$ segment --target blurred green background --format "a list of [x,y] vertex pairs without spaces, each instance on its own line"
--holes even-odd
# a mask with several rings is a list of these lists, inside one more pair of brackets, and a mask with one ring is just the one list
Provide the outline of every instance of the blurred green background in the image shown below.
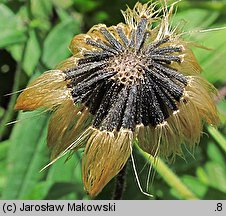
[[[47,70],[55,68],[56,64],[70,56],[68,48],[70,41],[75,34],[84,33],[95,24],[102,23],[109,25],[114,25],[124,20],[119,9],[125,10],[127,5],[133,7],[135,0],[117,0],[111,1],[96,0],[0,0],[0,199],[90,199],[83,189],[81,178],[81,159],[82,151],[78,152],[65,164],[63,158],[46,170],[40,173],[39,170],[49,162],[49,152],[46,146],[46,131],[49,115],[38,112],[16,113],[13,109],[18,94],[4,96],[7,94],[24,88],[30,80]],[[200,145],[196,148],[193,155],[185,151],[185,159],[177,157],[174,163],[165,165],[171,169],[153,171],[155,178],[149,186],[149,192],[155,197],[151,198],[142,194],[137,185],[130,159],[128,168],[126,188],[123,199],[185,199],[189,198],[181,192],[180,185],[198,199],[226,199],[226,103],[225,99],[226,91],[226,30],[220,30],[206,33],[199,33],[187,34],[186,38],[211,49],[207,50],[194,48],[195,53],[204,71],[202,75],[218,88],[222,99],[216,101],[220,114],[221,122],[218,128],[205,127]],[[174,17],[174,24],[179,22],[184,26],[183,31],[191,31],[226,26],[226,1],[184,1],[177,4],[177,13]],[[144,188],[147,177],[148,167],[146,159],[138,151],[134,153],[141,184]],[[111,199],[114,180],[113,179],[96,199]],[[174,173],[173,180],[179,180],[178,184],[167,177]],[[15,124],[5,125],[16,120],[20,121]]]

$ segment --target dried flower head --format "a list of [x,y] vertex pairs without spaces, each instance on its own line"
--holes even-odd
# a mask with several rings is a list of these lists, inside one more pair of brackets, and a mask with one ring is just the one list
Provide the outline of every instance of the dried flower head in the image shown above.
[[85,188],[91,196],[97,195],[110,180],[122,169],[130,155],[134,140],[137,139],[142,150],[154,156],[161,155],[167,158],[182,154],[181,146],[185,143],[190,149],[194,147],[199,141],[203,123],[216,124],[218,120],[217,112],[212,98],[217,93],[214,87],[198,75],[201,69],[193,53],[189,47],[190,43],[183,40],[169,24],[169,20],[172,14],[173,6],[156,9],[156,3],[146,4],[137,3],[134,8],[122,12],[125,19],[125,24],[121,23],[115,26],[107,27],[102,24],[94,26],[85,34],[81,34],[74,37],[70,45],[70,49],[73,55],[54,70],[47,71],[29,85],[17,99],[16,110],[32,110],[43,107],[54,112],[49,124],[47,141],[52,153],[51,160],[54,161],[69,151],[75,151],[81,147],[85,147],[82,163],[83,180]]

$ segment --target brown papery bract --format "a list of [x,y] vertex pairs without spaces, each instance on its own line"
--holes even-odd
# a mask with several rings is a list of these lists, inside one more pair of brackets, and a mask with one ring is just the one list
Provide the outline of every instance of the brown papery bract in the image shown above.
[[19,95],[15,108],[17,110],[22,110],[26,111],[38,109],[38,108],[43,107],[50,109],[53,109],[59,105],[67,101],[70,101],[71,99],[70,91],[67,87],[67,83],[65,80],[65,74],[61,72],[63,71],[57,70],[52,70],[44,73],[39,77],[29,84],[27,88]]
[[129,157],[131,152],[130,147],[132,145],[133,137],[133,132],[126,130],[121,130],[117,132],[100,131],[93,128],[93,132],[88,141],[86,145],[85,150],[83,157],[82,164],[83,176],[83,180],[85,188],[91,196],[96,196],[113,177],[122,169]]
[[19,96],[15,109],[25,111],[43,108],[52,112],[52,116],[49,123],[47,140],[51,153],[51,164],[61,157],[68,153],[73,153],[80,148],[84,148],[84,153],[82,159],[82,176],[85,189],[92,197],[98,195],[108,182],[122,170],[132,152],[134,140],[141,149],[155,157],[160,156],[169,160],[174,159],[176,155],[183,156],[183,144],[187,150],[193,150],[198,143],[202,134],[204,122],[215,126],[219,119],[214,101],[217,91],[210,83],[201,78],[200,74],[202,70],[191,48],[195,44],[182,38],[178,27],[173,28],[170,22],[174,9],[174,4],[169,6],[165,4],[158,7],[158,3],[149,3],[145,4],[137,3],[133,9],[128,8],[122,12],[126,22],[109,27],[103,24],[94,25],[86,34],[76,35],[72,40],[70,46],[72,56],[58,65],[56,70],[46,72],[32,82]]

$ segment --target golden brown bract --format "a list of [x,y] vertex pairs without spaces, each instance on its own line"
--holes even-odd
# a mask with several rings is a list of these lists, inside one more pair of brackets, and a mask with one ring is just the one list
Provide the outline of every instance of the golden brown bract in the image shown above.
[[133,9],[128,8],[123,14],[126,24],[121,23],[115,26],[108,27],[102,24],[96,25],[85,34],[81,34],[74,37],[70,45],[73,56],[58,65],[57,69],[44,73],[27,87],[19,97],[15,108],[19,110],[33,110],[41,107],[54,111],[49,125],[47,141],[52,153],[51,163],[67,153],[75,151],[83,146],[85,149],[82,161],[83,182],[86,190],[92,196],[96,196],[111,179],[120,172],[130,156],[134,141],[137,141],[142,150],[154,156],[160,155],[166,158],[171,158],[177,155],[182,155],[182,145],[184,144],[191,149],[199,142],[204,122],[215,126],[219,120],[213,98],[217,93],[214,87],[200,76],[201,69],[190,47],[192,43],[184,41],[177,32],[177,28],[172,28],[170,24],[170,18],[173,12],[173,5],[169,7],[165,6],[156,9],[156,3],[150,4],[137,3]]
[[38,108],[43,107],[51,110],[62,104],[66,101],[70,101],[71,100],[71,96],[70,91],[67,87],[67,83],[65,80],[66,75],[59,70],[52,70],[44,73],[39,77],[30,83],[26,89],[19,95],[15,108],[17,110],[22,110],[26,111],[38,109]]

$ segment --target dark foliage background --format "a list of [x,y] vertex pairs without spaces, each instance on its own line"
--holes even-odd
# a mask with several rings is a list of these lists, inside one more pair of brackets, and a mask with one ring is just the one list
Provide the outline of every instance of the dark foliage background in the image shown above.
[[[102,23],[113,25],[124,20],[119,9],[126,10],[126,5],[133,6],[136,1],[116,0],[112,1],[98,0],[9,0],[0,0],[0,130],[0,199],[89,199],[83,189],[81,178],[81,152],[77,153],[64,165],[65,157],[58,161],[48,169],[40,173],[39,170],[48,162],[49,154],[46,144],[46,131],[49,115],[38,112],[15,113],[13,109],[18,93],[6,97],[5,94],[17,91],[25,87],[30,80],[47,70],[54,68],[56,64],[68,57],[70,53],[67,47],[75,34],[84,33],[95,24]],[[226,199],[226,191],[226,103],[224,99],[226,94],[226,29],[204,33],[196,33],[187,35],[188,39],[213,50],[208,50],[195,48],[194,51],[204,71],[202,75],[212,83],[220,90],[221,100],[217,101],[221,122],[218,129],[206,127],[200,144],[195,150],[194,156],[185,152],[186,160],[178,157],[173,164],[163,164],[165,168],[169,167],[166,173],[161,167],[155,172],[155,178],[149,186],[150,193],[154,194],[154,199],[184,199],[188,198],[181,185],[198,199]],[[173,20],[175,24],[179,22],[184,27],[182,31],[191,31],[226,26],[226,0],[212,1],[183,1],[178,3],[177,13]],[[132,167],[130,162],[127,174],[127,185],[123,199],[151,199],[140,192],[136,183]],[[137,151],[135,157],[139,177],[142,185],[145,185],[148,169],[147,160]],[[102,192],[96,199],[111,199],[114,180]],[[19,122],[15,124],[5,125],[17,119]],[[175,173],[173,180],[169,176]]]

